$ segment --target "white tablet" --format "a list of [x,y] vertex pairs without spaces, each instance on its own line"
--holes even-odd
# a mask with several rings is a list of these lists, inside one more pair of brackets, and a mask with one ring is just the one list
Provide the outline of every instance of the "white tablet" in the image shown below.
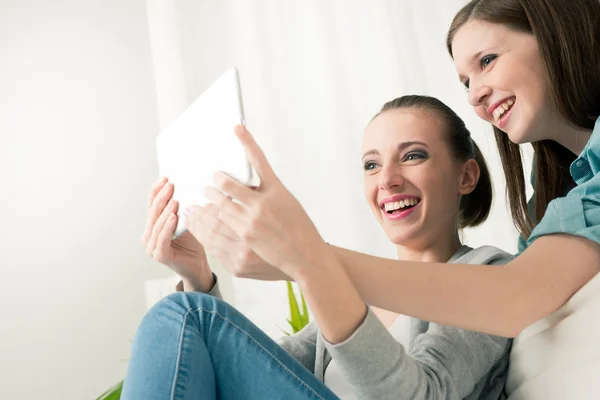
[[174,186],[173,199],[179,201],[178,224],[173,238],[177,238],[187,230],[183,211],[188,207],[194,205],[204,205],[207,201],[204,195],[204,187],[213,186],[212,179],[215,172],[223,171],[245,184],[249,184],[252,177],[252,171],[243,147],[235,135],[234,130],[235,125],[244,124],[244,119],[240,85],[237,68],[230,68],[207,89],[166,129],[157,138],[157,154],[160,175],[167,177]]

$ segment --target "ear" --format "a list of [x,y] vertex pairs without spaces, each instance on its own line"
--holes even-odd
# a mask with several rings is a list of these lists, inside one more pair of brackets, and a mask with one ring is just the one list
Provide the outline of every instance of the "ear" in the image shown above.
[[460,178],[459,185],[459,193],[462,195],[466,195],[470,193],[474,190],[477,185],[480,175],[480,169],[478,163],[474,159],[470,159],[462,165]]

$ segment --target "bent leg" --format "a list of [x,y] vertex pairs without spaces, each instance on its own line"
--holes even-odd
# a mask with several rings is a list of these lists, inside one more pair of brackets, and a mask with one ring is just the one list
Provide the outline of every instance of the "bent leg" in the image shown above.
[[175,293],[157,303],[144,318],[133,341],[132,354],[122,396],[122,400],[187,399],[290,399],[338,399],[335,395],[309,371],[238,311],[226,302],[202,293]]

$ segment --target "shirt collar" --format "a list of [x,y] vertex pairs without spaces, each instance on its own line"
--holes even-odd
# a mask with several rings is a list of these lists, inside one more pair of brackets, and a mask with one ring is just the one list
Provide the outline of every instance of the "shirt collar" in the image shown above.
[[570,167],[570,172],[573,178],[578,185],[583,183],[590,179],[600,171],[600,117],[596,121],[596,122],[590,138],[578,158],[574,160]]

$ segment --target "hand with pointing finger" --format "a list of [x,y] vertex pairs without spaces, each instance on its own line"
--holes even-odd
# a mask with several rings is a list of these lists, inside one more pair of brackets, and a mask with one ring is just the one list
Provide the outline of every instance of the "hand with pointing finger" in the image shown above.
[[261,183],[258,188],[251,188],[238,182],[224,173],[216,173],[215,178],[215,188],[206,188],[206,195],[213,206],[189,209],[190,219],[206,217],[208,213],[214,216],[213,220],[215,224],[222,223],[225,227],[220,231],[227,232],[230,240],[241,241],[257,256],[286,275],[294,279],[309,265],[315,265],[322,261],[324,256],[335,257],[298,201],[285,187],[274,173],[262,151],[245,127],[237,126],[235,132],[245,149],[250,162],[260,177]]

